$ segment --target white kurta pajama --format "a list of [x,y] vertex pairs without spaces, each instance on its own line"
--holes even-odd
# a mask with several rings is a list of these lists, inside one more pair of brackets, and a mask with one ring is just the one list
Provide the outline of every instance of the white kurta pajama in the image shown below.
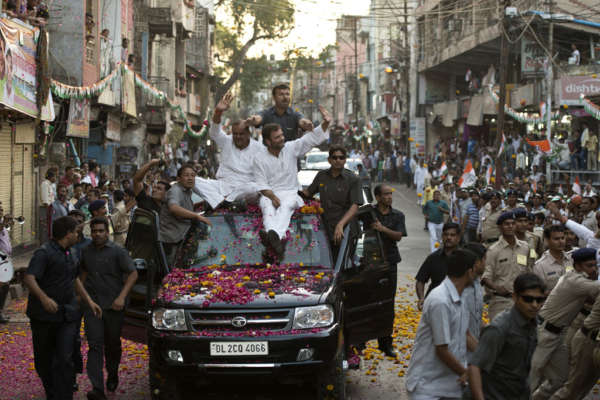
[[222,153],[221,162],[216,174],[216,180],[195,177],[195,185],[199,195],[210,204],[211,208],[215,208],[225,200],[231,202],[238,200],[244,200],[252,202],[258,200],[258,193],[252,172],[252,161],[255,155],[263,150],[264,146],[256,140],[251,139],[249,144],[245,149],[240,149],[234,145],[232,136],[224,133],[220,124],[212,124],[209,130],[210,137],[219,147]]
[[263,224],[266,231],[272,230],[276,232],[280,239],[284,238],[288,229],[291,217],[295,209],[303,205],[303,201],[297,192],[301,188],[297,177],[298,173],[297,162],[298,158],[302,157],[312,148],[325,141],[329,136],[329,131],[324,132],[320,126],[305,134],[300,138],[292,141],[286,142],[278,157],[274,156],[266,148],[255,155],[252,168],[258,191],[271,190],[279,199],[281,204],[278,208],[274,207],[271,200],[264,195],[260,197],[259,203],[263,216]]

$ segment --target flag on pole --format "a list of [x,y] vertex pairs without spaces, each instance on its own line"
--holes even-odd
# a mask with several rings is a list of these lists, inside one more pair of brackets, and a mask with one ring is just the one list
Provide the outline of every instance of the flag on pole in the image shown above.
[[489,166],[488,167],[486,173],[486,178],[487,186],[488,184],[489,186],[492,175],[493,169],[491,165]]
[[444,178],[447,174],[448,173],[448,169],[446,164],[445,161],[443,161],[440,167],[439,171],[440,177]]
[[547,153],[551,152],[551,147],[549,139],[533,141],[528,139],[526,139],[527,143],[532,146],[537,148],[541,151],[545,153]]
[[581,188],[579,180],[579,177],[577,176],[574,183],[573,183],[572,187],[572,191],[580,195],[581,195]]
[[504,147],[506,139],[504,134],[503,132],[501,142],[498,154],[498,158],[504,151]]
[[461,188],[466,188],[474,185],[477,179],[475,172],[473,168],[471,160],[468,160],[463,173],[458,183]]

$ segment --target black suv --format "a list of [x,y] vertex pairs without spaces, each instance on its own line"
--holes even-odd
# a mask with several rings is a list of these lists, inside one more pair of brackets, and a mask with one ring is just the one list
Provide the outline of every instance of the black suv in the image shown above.
[[158,239],[158,216],[152,212],[137,208],[128,234],[127,247],[141,275],[131,294],[123,336],[147,342],[150,354],[149,375],[152,396],[156,399],[178,399],[178,388],[191,383],[206,384],[230,380],[233,374],[237,383],[244,379],[255,381],[266,378],[284,383],[308,381],[316,383],[315,398],[345,398],[345,346],[391,334],[396,283],[391,280],[391,267],[384,258],[380,233],[368,227],[373,218],[371,205],[359,210],[360,233],[350,240],[347,230],[336,261],[332,259],[322,220],[316,207],[306,208],[292,217],[284,260],[278,265],[271,265],[258,234],[261,224],[261,213],[216,213],[207,215],[213,224],[209,230],[191,229],[176,256],[175,268],[168,267],[162,245]]

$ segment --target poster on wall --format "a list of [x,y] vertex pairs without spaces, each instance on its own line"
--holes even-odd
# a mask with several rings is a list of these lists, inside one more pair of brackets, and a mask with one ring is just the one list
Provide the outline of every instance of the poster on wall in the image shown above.
[[120,141],[121,122],[119,116],[112,113],[107,114],[106,138],[115,141]]
[[72,98],[70,102],[68,122],[67,131],[66,136],[72,137],[87,138],[89,137],[89,112],[90,114],[89,98],[78,99]]
[[410,141],[411,151],[411,155],[425,156],[426,125],[426,118],[422,117],[418,117],[410,120],[410,137],[412,140]]

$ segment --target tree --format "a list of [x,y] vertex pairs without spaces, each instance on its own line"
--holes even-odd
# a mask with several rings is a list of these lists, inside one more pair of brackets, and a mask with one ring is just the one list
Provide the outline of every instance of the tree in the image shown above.
[[240,97],[243,104],[252,105],[255,94],[266,87],[272,72],[272,67],[265,55],[258,58],[247,58],[244,62],[240,74]]
[[294,25],[294,7],[290,0],[220,0],[216,5],[227,9],[232,19],[233,26],[229,28],[221,24],[217,24],[216,35],[216,45],[220,52],[218,59],[226,66],[215,72],[230,73],[222,85],[218,86],[214,96],[217,102],[239,79],[249,49],[260,40],[271,40],[282,39],[288,36]]

